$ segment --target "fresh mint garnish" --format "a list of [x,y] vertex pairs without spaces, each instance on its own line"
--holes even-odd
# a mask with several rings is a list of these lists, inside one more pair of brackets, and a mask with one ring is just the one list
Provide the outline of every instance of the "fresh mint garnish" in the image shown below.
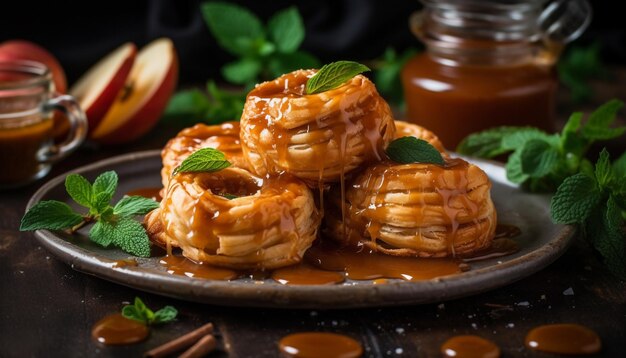
[[287,53],[291,53],[297,50],[300,46],[305,36],[305,30],[303,22],[298,10],[295,6],[292,6],[276,13],[268,22],[267,29],[268,36],[279,52]]
[[181,172],[215,172],[231,166],[231,164],[222,152],[213,148],[203,148],[193,153],[188,157],[176,168],[174,170],[172,174],[173,176]]
[[307,94],[314,94],[326,91],[340,87],[355,76],[364,72],[371,71],[368,67],[359,63],[351,61],[337,61],[323,66],[314,76],[308,79],[305,90]]
[[178,312],[173,306],[166,306],[155,312],[148,308],[139,297],[135,297],[134,304],[124,306],[122,309],[122,314],[125,318],[135,320],[141,322],[146,325],[152,325],[166,323],[173,321],[177,317]]
[[408,136],[396,139],[390,143],[386,149],[386,153],[389,158],[394,161],[401,164],[418,163],[428,163],[440,165],[444,165],[445,163],[441,154],[438,150],[425,140],[420,139],[413,137]]
[[626,280],[626,224],[624,220],[626,213],[626,187],[623,183],[625,178],[617,167],[610,163],[608,152],[604,148],[591,175],[587,173],[578,173],[565,179],[558,189],[551,202],[551,210],[552,218],[555,223],[572,224],[579,224],[585,236],[597,251],[602,255],[607,266],[616,276]]
[[104,247],[114,245],[131,254],[142,257],[148,257],[150,253],[150,246],[149,239],[142,225],[133,218],[137,215],[142,215],[157,208],[159,204],[154,200],[135,196],[125,197],[114,206],[109,205],[117,187],[118,177],[114,171],[108,171],[97,177],[93,184],[79,174],[71,174],[66,177],[65,186],[68,193],[75,202],[90,210],[85,214],[80,214],[72,210],[71,206],[59,201],[43,201],[36,204],[26,212],[21,221],[20,231],[29,231],[41,229],[54,230],[68,230],[72,233],[89,223],[95,222],[89,233],[90,240]]
[[589,115],[587,122],[583,123],[583,113],[573,113],[561,132],[557,134],[548,134],[536,128],[528,127],[500,127],[473,134],[467,137],[459,144],[457,151],[463,154],[484,157],[493,157],[503,154],[510,153],[506,166],[508,179],[515,183],[521,184],[532,191],[553,191],[568,177],[582,171],[588,172],[592,170],[592,166],[585,156],[593,143],[598,140],[606,140],[616,138],[626,133],[626,127],[612,127],[617,114],[624,104],[618,100],[611,100]]

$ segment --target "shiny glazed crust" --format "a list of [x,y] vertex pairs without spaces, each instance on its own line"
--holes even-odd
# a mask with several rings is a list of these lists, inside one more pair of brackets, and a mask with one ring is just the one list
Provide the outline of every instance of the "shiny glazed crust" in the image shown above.
[[330,193],[325,220],[329,236],[345,244],[363,245],[390,255],[428,257],[443,257],[468,255],[490,245],[495,233],[496,223],[496,211],[490,197],[491,184],[485,173],[478,167],[458,159],[451,159],[455,164],[446,169],[432,164],[411,164],[379,163],[368,168],[347,186],[344,203],[343,222],[341,210],[341,196],[337,189]]
[[163,167],[161,172],[163,187],[167,188],[170,176],[174,169],[185,159],[194,152],[199,149],[208,147],[220,150],[225,153],[227,159],[235,166],[241,168],[247,168],[247,162],[243,157],[239,137],[239,122],[226,122],[219,125],[213,125],[197,124],[192,127],[183,130],[175,137],[169,140],[161,153],[163,163]]
[[377,92],[375,87],[366,77],[358,75],[339,88],[312,95],[302,95],[303,89],[307,79],[315,74],[316,70],[300,70],[282,76],[273,81],[261,83],[248,95],[241,120],[241,138],[242,148],[252,171],[258,175],[285,171],[315,186],[321,182],[338,182],[343,175],[356,169],[364,163],[382,159],[384,149],[393,138],[395,129],[390,108]]
[[[173,177],[159,208],[146,215],[145,223],[148,233],[152,240],[162,244],[168,243],[181,248],[184,256],[193,260],[217,266],[239,269],[272,269],[297,263],[315,239],[320,220],[310,189],[296,178],[285,176],[263,180],[240,168],[231,167],[215,173],[198,173],[180,174]],[[221,195],[225,193],[237,195],[232,201]]]

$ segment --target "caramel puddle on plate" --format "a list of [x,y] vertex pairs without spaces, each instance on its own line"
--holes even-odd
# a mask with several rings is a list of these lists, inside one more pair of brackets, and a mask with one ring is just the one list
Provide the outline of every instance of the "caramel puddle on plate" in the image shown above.
[[288,267],[277,269],[272,272],[271,277],[274,280],[285,285],[314,285],[337,284],[342,282],[345,280],[345,276],[341,273],[337,272],[320,270],[310,265],[304,263]]
[[96,341],[108,345],[121,345],[130,344],[142,341],[148,336],[149,332],[147,326],[137,321],[125,318],[120,314],[115,314],[104,317],[93,326],[91,333],[92,338]]
[[497,345],[491,341],[475,335],[458,335],[460,336],[455,336],[447,340],[441,347],[441,352],[444,357],[471,358],[496,358],[500,357],[501,351]]
[[279,349],[282,354],[287,357],[310,358],[316,358],[320,357],[329,358],[354,358],[361,357],[363,353],[363,348],[359,342],[347,336],[333,333],[315,332],[305,332],[288,335],[282,338],[279,342]]
[[155,201],[159,202],[162,200],[161,193],[160,195],[162,188],[160,187],[147,187],[145,188],[141,188],[135,189],[130,191],[125,194],[127,196],[139,196],[155,200]]
[[552,353],[577,355],[586,354],[594,354],[600,352],[601,348],[601,341],[598,335],[590,329],[581,325],[575,324],[551,324],[539,326],[531,330],[526,337],[525,344],[529,349],[534,350]]
[[167,272],[171,274],[180,275],[197,278],[217,280],[231,280],[240,276],[240,274],[233,270],[208,265],[194,262],[182,256],[168,255],[160,259],[160,263],[166,266]]

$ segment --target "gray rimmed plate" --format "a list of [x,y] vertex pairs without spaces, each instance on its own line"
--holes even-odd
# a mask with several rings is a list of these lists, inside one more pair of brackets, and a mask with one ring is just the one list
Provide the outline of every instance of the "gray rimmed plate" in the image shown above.
[[[493,183],[492,194],[498,213],[498,222],[514,225],[521,229],[522,234],[515,238],[521,249],[516,254],[471,263],[471,271],[426,281],[412,282],[391,279],[388,284],[375,285],[370,281],[349,281],[340,285],[298,286],[284,286],[270,279],[261,282],[245,279],[230,281],[216,281],[168,274],[157,257],[145,259],[137,258],[138,266],[113,267],[115,261],[128,258],[128,254],[116,249],[98,247],[87,239],[85,229],[75,236],[40,229],[34,233],[40,243],[56,256],[76,270],[127,286],[157,294],[193,301],[220,305],[289,308],[339,308],[384,306],[431,303],[475,294],[506,285],[537,272],[557,259],[567,248],[575,231],[572,226],[554,225],[550,220],[548,196],[526,193],[507,182],[504,168],[493,162],[471,159],[488,174]],[[125,193],[141,188],[160,186],[161,152],[156,150],[128,154],[104,160],[72,171],[83,175],[91,181],[104,170],[116,170],[120,180],[116,201]],[[28,203],[28,208],[42,200],[61,200],[75,207],[64,188],[65,174],[49,181],[36,192]]]

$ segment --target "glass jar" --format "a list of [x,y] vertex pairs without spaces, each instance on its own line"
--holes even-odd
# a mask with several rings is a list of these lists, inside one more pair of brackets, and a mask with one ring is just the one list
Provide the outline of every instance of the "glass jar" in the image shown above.
[[408,61],[401,73],[407,107],[407,120],[423,126],[435,132],[448,148],[454,148],[468,134],[496,126],[534,126],[549,131],[553,131],[557,84],[558,80],[554,66],[565,43],[579,36],[589,23],[591,14],[587,0],[556,1],[548,4],[543,0],[422,0],[424,10],[411,16],[411,29],[426,46],[426,51]]

